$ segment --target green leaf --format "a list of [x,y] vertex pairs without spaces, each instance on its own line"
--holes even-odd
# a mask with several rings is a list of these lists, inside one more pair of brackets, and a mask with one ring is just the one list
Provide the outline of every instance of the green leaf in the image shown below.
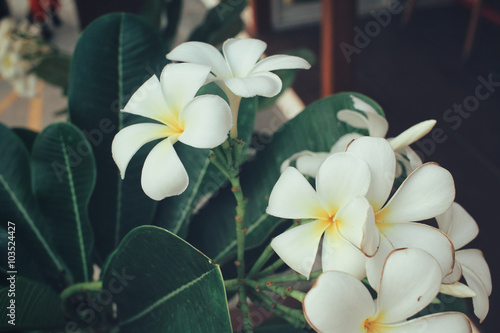
[[0,165],[0,220],[15,223],[16,239],[28,245],[30,253],[40,261],[46,267],[47,273],[58,279],[66,269],[65,265],[52,246],[50,232],[47,221],[40,209],[32,193],[31,170],[28,153],[22,141],[8,128],[0,123],[0,155],[3,161]]
[[[65,320],[62,314],[61,307],[61,302],[58,294],[52,290],[50,286],[21,277],[16,277],[15,282],[14,295],[9,293],[10,286],[0,290],[0,315],[2,319],[0,326],[0,330],[13,330],[50,329],[63,328],[65,324]],[[15,306],[15,321],[14,319],[15,327],[8,322],[13,318],[9,315],[12,310],[7,307]],[[11,305],[12,300],[15,302]]]
[[131,95],[148,79],[153,75],[160,72],[166,61],[158,32],[145,21],[136,16],[128,14],[111,14],[102,17],[92,23],[83,33],[76,47],[71,68],[68,102],[71,122],[82,129],[92,146],[98,171],[96,184],[89,208],[92,225],[96,234],[96,246],[102,261],[117,246],[126,233],[138,225],[151,224],[157,203],[146,196],[141,188],[140,181],[142,166],[148,151],[140,150],[128,165],[126,179],[122,181],[111,154],[111,143],[116,134],[131,117],[118,111],[123,108]]
[[244,25],[240,17],[242,11],[247,7],[247,0],[236,1],[230,0],[222,0],[218,5],[213,8],[207,13],[203,22],[194,30],[189,38],[190,41],[199,41],[208,43],[214,45],[220,44],[227,39],[235,36],[241,31]]
[[58,53],[46,56],[42,59],[40,63],[35,66],[32,70],[37,76],[52,85],[62,88],[64,93],[67,93],[69,75],[71,63],[71,56],[66,54]]
[[112,296],[115,303],[116,301],[120,332],[149,332],[153,333],[178,332],[199,332],[210,333],[231,332],[231,328],[223,280],[219,267],[192,246],[168,231],[157,227],[143,226],[135,229],[127,235],[114,253],[104,272],[103,286],[115,285],[126,276],[126,284],[122,291]]
[[90,144],[80,130],[75,126],[69,123],[57,123],[49,126],[39,134],[33,146],[32,159],[33,190],[43,212],[50,219],[51,233],[54,246],[66,263],[72,274],[72,283],[89,281],[92,277],[92,264],[90,256],[92,251],[94,238],[88,215],[88,204],[95,184],[96,174],[95,162]]
[[[8,271],[17,271],[17,275],[42,282],[45,281],[42,273],[43,271],[39,261],[37,261],[36,257],[32,256],[24,243],[12,238],[12,232],[8,234],[7,224],[0,226],[0,273],[2,273],[0,283],[3,288],[8,282],[3,278],[9,276]],[[9,257],[13,254],[8,252],[15,252],[15,261],[14,266],[9,267]],[[23,269],[17,270],[18,267]]]
[[[354,130],[344,123],[338,121],[336,115],[338,111],[345,109],[355,109],[350,95],[354,95],[368,103],[383,115],[383,111],[376,103],[366,96],[356,93],[341,93],[320,100],[310,105],[299,115],[282,126],[274,135],[271,143],[266,146],[258,146],[258,142],[253,144],[261,149],[253,161],[245,165],[241,174],[241,181],[243,193],[248,200],[246,220],[247,233],[246,247],[250,248],[260,245],[278,225],[283,220],[267,215],[265,211],[269,195],[280,175],[280,168],[283,161],[295,153],[304,150],[327,152],[336,141],[343,135]],[[235,208],[235,202],[231,198],[230,188],[222,191],[193,219],[191,233],[188,240],[218,263],[223,264],[230,260],[236,252],[236,236],[234,224]]]
[[167,25],[164,29],[162,33],[162,38],[164,42],[166,49],[169,50],[171,49],[177,33],[179,22],[182,16],[181,14],[182,6],[182,0],[166,0],[166,7],[165,9],[167,21]]
[[[162,38],[166,49],[169,50],[175,38],[177,32],[178,24],[181,18],[182,0],[145,0],[140,15],[148,21],[161,32]],[[162,28],[162,17],[164,13],[166,17],[166,26]]]
[[12,128],[11,130],[19,137],[24,144],[29,153],[30,152],[31,152],[34,142],[38,134],[39,133],[25,128]]
[[[158,205],[154,224],[169,230],[183,238],[186,237],[188,224],[193,214],[196,207],[202,199],[218,191],[227,180],[225,176],[207,159],[211,151],[208,150],[196,149],[177,142],[175,148],[188,173],[189,179],[189,185],[185,192],[178,196],[171,197],[164,200]],[[243,99],[240,106],[240,116],[238,117],[239,137],[249,144],[253,130],[255,115],[257,107],[255,98]],[[221,89],[214,83],[201,88],[199,94],[214,94],[226,98]]]
[[[278,75],[282,82],[282,88],[279,94],[275,96],[270,98],[259,96],[258,99],[259,110],[269,107],[275,104],[276,100],[285,92],[287,88],[291,87],[295,81],[296,74],[297,70],[292,69],[288,70],[280,70],[274,71],[274,74]],[[308,61],[313,66],[316,62],[316,57],[312,51],[308,49],[298,49],[293,51],[283,52],[283,54],[291,55],[300,57]]]

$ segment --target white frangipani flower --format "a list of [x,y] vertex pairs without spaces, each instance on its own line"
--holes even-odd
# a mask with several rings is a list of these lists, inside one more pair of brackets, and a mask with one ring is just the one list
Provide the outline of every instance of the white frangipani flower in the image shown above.
[[10,83],[17,94],[23,97],[30,98],[36,96],[36,86],[38,82],[37,77],[33,74],[29,73],[34,64],[22,57],[26,54],[25,44],[40,48],[37,43],[29,42],[25,39],[19,37],[17,34],[29,34],[36,38],[36,32],[29,29],[30,25],[26,22],[21,22],[16,25],[16,21],[10,18],[5,18],[0,21],[0,76]]
[[113,157],[123,178],[128,164],[137,151],[145,144],[156,139],[163,139],[152,150],[146,158],[142,172],[141,182],[144,192],[154,200],[161,200],[168,196],[179,195],[187,188],[189,180],[186,171],[173,147],[174,143],[178,141],[197,148],[214,148],[225,141],[232,124],[229,106],[221,97],[212,95],[195,96],[200,87],[204,84],[210,71],[210,67],[196,64],[175,64],[164,67],[159,80],[154,75],[136,91],[122,111],[152,119],[160,123],[144,123],[136,124],[123,128],[115,137],[112,144]]
[[334,333],[472,333],[470,320],[463,314],[454,312],[440,313],[409,320],[413,316],[426,307],[438,295],[441,279],[441,268],[434,258],[424,251],[417,249],[400,249],[392,252],[385,261],[380,281],[380,287],[377,299],[375,303],[368,290],[358,279],[345,273],[336,271],[329,271],[321,274],[315,285],[307,294],[303,302],[304,313],[308,322],[317,332]]
[[265,42],[255,39],[229,39],[224,42],[222,49],[223,55],[212,45],[201,42],[186,42],[173,49],[167,56],[168,60],[201,64],[210,66],[212,74],[209,79],[216,82],[226,94],[230,103],[233,117],[233,127],[231,131],[231,137],[237,137],[237,114],[241,97],[251,97],[256,96],[273,97],[281,91],[282,85],[281,79],[271,71],[283,69],[310,69],[310,65],[305,59],[296,56],[282,55],[274,55],[259,61],[267,46]]
[[[463,275],[469,287],[473,290],[475,294],[472,298],[474,308],[474,312],[481,322],[484,320],[489,310],[489,297],[492,291],[492,287],[491,274],[487,263],[481,251],[477,249],[469,249],[459,250],[472,241],[477,236],[479,229],[474,219],[468,214],[464,208],[457,203],[453,203],[453,205],[444,213],[436,217],[440,229],[448,235],[455,247],[455,264],[453,272],[442,281],[445,283],[452,283],[458,281]],[[452,285],[447,288],[440,291],[455,296],[460,296],[461,287],[459,284],[455,289]]]
[[367,259],[367,274],[370,270],[373,275],[368,274],[368,278],[372,286],[377,290],[377,282],[380,277],[380,271],[387,256],[393,249],[411,247],[421,248],[435,257],[442,269],[443,277],[449,274],[453,268],[454,252],[452,243],[444,233],[437,229],[427,225],[413,222],[430,219],[446,211],[452,205],[455,195],[454,179],[448,171],[434,163],[424,164],[412,173],[408,177],[389,200],[394,181],[396,161],[394,152],[390,144],[384,138],[363,137],[353,141],[346,151],[352,153],[366,162],[371,172],[371,182],[370,187],[365,197],[370,203],[375,214],[376,226],[381,236],[381,241],[379,249],[375,256]]
[[313,219],[313,221],[296,227],[287,231],[273,239],[271,245],[276,252],[290,267],[304,276],[309,277],[318,249],[320,241],[323,236],[322,253],[322,264],[323,270],[338,270],[350,273],[361,279],[365,276],[365,255],[357,248],[362,248],[367,255],[373,255],[377,250],[379,239],[378,231],[375,227],[373,212],[368,202],[364,197],[370,184],[370,172],[365,162],[350,153],[340,153],[331,156],[325,160],[321,166],[316,179],[316,192],[300,172],[291,166],[285,170],[272,190],[266,212],[271,215],[291,219]]
[[[337,118],[351,126],[356,128],[368,130],[368,136],[384,138],[385,137],[389,126],[386,119],[378,113],[372,106],[351,94],[351,97],[355,110],[340,110],[337,114]],[[396,153],[397,160],[404,165],[408,174],[422,163],[419,156],[408,146],[428,134],[436,124],[436,120],[428,120],[419,123],[406,130],[394,138],[389,138],[388,140]],[[320,152],[302,151],[295,154],[283,162],[281,169],[283,170],[295,160],[296,164],[298,170],[305,175],[314,177],[322,161],[331,154],[344,151],[352,140],[362,137],[363,135],[353,132],[341,136],[328,152]],[[396,170],[396,175],[400,176],[402,171],[398,163]]]

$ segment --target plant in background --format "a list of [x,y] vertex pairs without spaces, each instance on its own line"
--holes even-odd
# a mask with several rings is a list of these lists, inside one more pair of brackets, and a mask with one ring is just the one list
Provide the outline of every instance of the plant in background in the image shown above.
[[[21,331],[82,332],[199,332],[262,331],[273,332],[315,330],[319,332],[383,332],[387,330],[417,332],[423,324],[437,332],[471,332],[471,321],[456,309],[407,321],[430,303],[440,303],[439,290],[472,298],[481,321],[486,314],[491,283],[487,263],[472,267],[466,250],[455,251],[475,236],[453,232],[452,223],[462,224],[460,211],[449,213],[455,196],[454,180],[448,170],[431,163],[406,171],[409,176],[391,198],[397,172],[395,148],[384,138],[360,137],[319,163],[315,188],[296,168],[288,167],[281,174],[281,165],[300,151],[326,152],[345,135],[365,132],[338,120],[338,115],[367,105],[383,120],[383,110],[372,99],[357,93],[342,93],[316,101],[274,134],[271,142],[249,159],[254,118],[259,104],[256,95],[277,95],[281,80],[269,71],[286,68],[308,68],[307,62],[297,57],[273,56],[257,62],[266,46],[262,41],[233,39],[223,45],[244,45],[245,54],[229,59],[232,52],[225,50],[226,61],[216,49],[199,43],[183,44],[170,53],[162,47],[167,39],[138,17],[127,14],[112,14],[93,22],[82,35],[74,52],[68,89],[69,122],[50,125],[40,133],[0,126],[0,218],[16,225],[16,310],[19,315],[15,327],[2,322],[1,328]],[[165,64],[165,57],[184,49],[183,56],[192,56],[193,45],[209,51],[237,77],[225,78],[222,90],[208,73],[222,78],[214,64]],[[255,306],[267,308],[277,319],[278,326],[255,321]],[[404,133],[401,147],[426,133],[432,126],[426,125]],[[0,291],[0,314],[5,319],[11,299],[8,286]],[[240,96],[237,105],[231,102],[232,84],[258,90]],[[273,83],[272,93],[264,93],[252,84],[254,76]],[[11,236],[5,227],[0,227],[0,248],[5,252]],[[230,319],[228,300],[237,298],[238,315]],[[442,230],[417,221],[436,217]],[[4,260],[0,265],[1,274],[8,275],[10,268]],[[321,242],[321,266],[314,262]],[[457,283],[461,271],[470,286]],[[245,65],[244,73],[234,74],[233,69]],[[206,38],[220,42],[220,33]],[[203,24],[212,24],[211,12]],[[211,29],[225,31],[227,27],[220,25]]]

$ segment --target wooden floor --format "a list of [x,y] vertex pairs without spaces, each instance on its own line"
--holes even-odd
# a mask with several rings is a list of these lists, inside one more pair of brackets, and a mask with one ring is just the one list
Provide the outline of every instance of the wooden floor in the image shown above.
[[[499,332],[496,320],[500,314],[500,278],[500,194],[500,27],[484,20],[480,21],[476,42],[470,59],[463,67],[460,63],[460,54],[470,13],[461,6],[416,10],[408,26],[404,29],[400,24],[401,16],[393,16],[390,23],[357,54],[352,55],[352,67],[354,75],[354,90],[372,97],[384,108],[390,125],[389,136],[394,136],[415,123],[428,119],[437,119],[435,139],[429,136],[413,146],[425,156],[425,160],[437,162],[452,172],[456,181],[457,195],[456,201],[463,205],[479,224],[480,234],[469,247],[479,248],[483,251],[492,271],[494,290],[490,300],[491,312],[481,327],[482,332]],[[269,43],[268,55],[298,47],[309,47],[318,54],[319,44],[319,27],[310,27],[284,33],[275,33],[259,36]],[[309,71],[299,73],[295,87],[299,95],[307,104],[319,98],[319,67],[315,67]],[[373,21],[373,16],[358,21],[357,26],[363,30],[368,22]],[[493,81],[487,87],[477,88],[489,81]],[[463,109],[461,114],[452,110]]]

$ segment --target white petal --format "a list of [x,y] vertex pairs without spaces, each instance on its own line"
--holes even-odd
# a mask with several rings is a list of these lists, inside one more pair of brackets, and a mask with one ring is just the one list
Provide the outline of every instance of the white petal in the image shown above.
[[375,211],[379,211],[387,200],[391,192],[394,181],[396,164],[395,154],[387,140],[381,138],[363,137],[353,141],[346,150],[352,153],[366,162],[370,169],[371,177],[370,187],[366,195],[366,197],[372,205]]
[[442,278],[452,272],[452,268],[454,264],[454,249],[450,240],[444,233],[437,229],[430,226],[418,223],[377,223],[381,233],[385,235],[395,248],[416,248],[421,249],[427,252],[435,258],[441,267],[442,271]]
[[470,216],[464,208],[455,202],[447,211],[440,215],[436,216],[439,227],[452,241],[456,250],[461,248],[473,240],[479,232],[478,226],[474,219]]
[[224,58],[220,52],[213,46],[209,44],[200,42],[186,42],[181,44],[172,50],[167,56],[168,60],[187,62],[200,64],[210,66],[213,73],[218,77],[222,79],[231,77],[231,74]]
[[377,113],[373,114],[371,113],[367,113],[368,121],[368,128],[369,136],[374,137],[378,137],[383,138],[386,136],[388,129],[389,126],[387,120],[382,116]]
[[479,318],[481,323],[485,319],[489,311],[489,302],[488,293],[484,285],[478,275],[467,267],[463,265],[463,274],[466,281],[469,287],[475,292],[476,296],[472,298],[473,305],[474,309],[474,314]]
[[281,91],[282,85],[281,79],[275,74],[267,72],[261,72],[249,77],[241,78],[231,78],[224,81],[226,85],[235,95],[247,98],[257,96],[272,97],[276,95]]
[[279,217],[295,219],[318,218],[324,218],[326,214],[320,203],[317,195],[313,188],[299,171],[293,167],[289,167],[284,171],[275,185],[270,195],[268,206],[266,210],[267,214]]
[[368,121],[367,117],[356,111],[345,109],[347,110],[341,110],[337,113],[337,117],[339,120],[344,122],[353,127],[361,129],[368,129]]
[[358,133],[352,132],[354,133],[348,133],[340,137],[335,143],[330,150],[330,153],[344,152],[349,144],[349,143],[355,139],[362,137],[362,135]]
[[132,96],[122,111],[150,118],[161,122],[167,124],[169,120],[168,115],[169,111],[162,92],[160,83],[157,77],[154,75],[144,83]]
[[309,69],[311,66],[306,60],[300,57],[295,56],[283,55],[275,55],[266,58],[258,62],[252,69],[252,73],[260,72],[264,72],[277,70],[284,69]]
[[416,170],[407,178],[383,209],[376,214],[376,218],[378,222],[397,222],[418,221],[432,218],[444,212],[450,207],[454,200],[455,194],[455,188],[453,178],[447,170],[433,163],[427,163]]
[[333,217],[339,210],[343,206],[353,199],[359,196],[364,196],[368,190],[370,182],[370,172],[366,163],[355,155],[350,153],[338,153],[330,156],[322,163],[318,172],[316,180],[316,189],[321,202],[323,206],[328,212]]
[[442,282],[442,283],[447,284],[451,284],[455,283],[461,279],[462,275],[462,269],[460,264],[455,260],[455,264],[454,264],[452,272],[446,276],[445,277]]
[[126,169],[130,161],[137,151],[145,144],[154,140],[167,137],[170,134],[167,126],[161,124],[145,123],[141,123],[139,124],[135,124],[124,128],[117,133],[113,140],[111,150],[112,148],[112,156],[120,171],[122,180],[124,178]]
[[354,276],[361,281],[366,275],[365,266],[366,262],[366,258],[363,253],[340,235],[334,226],[332,226],[325,230],[323,239],[321,256],[322,262],[322,267],[323,271],[327,271],[332,270],[344,272]]
[[492,291],[492,287],[491,274],[487,263],[481,251],[477,249],[464,249],[456,252],[456,259],[461,265],[466,267],[477,275],[485,287],[487,294],[490,295]]
[[471,288],[464,284],[459,282],[456,282],[452,284],[442,284],[440,288],[439,292],[444,294],[449,295],[460,298],[467,298],[474,297],[477,295]]
[[350,95],[350,97],[353,103],[354,109],[357,110],[364,112],[366,114],[378,114],[376,110],[370,105],[359,98],[354,96],[355,95]]
[[213,148],[223,143],[227,138],[228,133],[232,125],[232,119],[230,107],[221,97],[213,95],[204,95],[193,98],[182,110],[179,117],[180,122],[184,129],[183,133],[179,137],[179,141],[191,146],[198,148]]
[[234,77],[244,78],[249,74],[265,50],[267,46],[265,42],[255,39],[227,39],[223,45],[223,53]]
[[316,153],[306,150],[304,150],[296,153],[295,153],[285,160],[282,163],[280,167],[280,172],[282,173],[287,168],[301,156],[306,155],[311,155]]
[[180,111],[187,103],[193,99],[200,88],[206,81],[211,68],[204,65],[185,63],[181,64],[168,64],[163,70],[160,77],[160,82],[165,100],[170,110],[178,115]]
[[[401,149],[396,152],[396,159],[403,164],[406,174],[408,175],[422,165],[422,161],[418,155],[414,150],[407,146]],[[400,170],[396,172],[396,178],[402,175]],[[399,165],[396,167],[400,167]]]
[[379,306],[378,309],[384,323],[393,323],[407,319],[417,313],[428,305],[437,296],[441,283],[442,276],[439,265],[434,258],[423,250],[410,248],[411,249],[402,249],[393,251],[388,257],[383,268],[378,301]]
[[369,202],[363,197],[358,197],[349,202],[348,204],[342,207],[335,217],[335,221],[338,230],[342,237],[350,242],[368,256],[373,256],[377,251],[380,241],[380,237],[378,229],[375,225],[375,222],[373,210]]
[[428,120],[419,123],[409,128],[403,132],[393,139],[389,140],[395,152],[396,151],[411,144],[415,142],[430,132],[435,125],[437,120]]
[[178,195],[185,191],[188,185],[189,181],[188,175],[169,139],[165,139],[156,145],[148,155],[144,163],[141,179],[141,184],[144,191],[150,198],[158,201],[170,196]]
[[303,174],[315,178],[320,167],[322,163],[330,154],[328,153],[324,153],[320,152],[320,153],[305,154],[297,158],[296,167]]
[[428,316],[421,317],[410,321],[392,325],[386,325],[380,328],[379,332],[396,333],[472,333],[471,323],[467,317],[461,313],[453,312],[447,312],[445,313],[440,313]]
[[303,302],[304,313],[307,321],[317,332],[346,333],[361,333],[365,332],[364,325],[364,320],[373,314],[375,310],[374,303],[370,294],[364,285],[357,279],[347,274],[341,272],[331,271],[320,275],[316,283],[307,294]]
[[328,222],[321,220],[317,220],[296,227],[286,231],[272,240],[271,245],[280,258],[291,268],[301,274],[309,278],[317,253],[322,234],[328,226]]
[[380,244],[377,253],[372,258],[367,258],[366,263],[366,274],[370,285],[375,291],[379,291],[380,285],[380,281],[384,264],[388,256],[394,249],[392,245],[384,235],[382,234],[380,238]]

